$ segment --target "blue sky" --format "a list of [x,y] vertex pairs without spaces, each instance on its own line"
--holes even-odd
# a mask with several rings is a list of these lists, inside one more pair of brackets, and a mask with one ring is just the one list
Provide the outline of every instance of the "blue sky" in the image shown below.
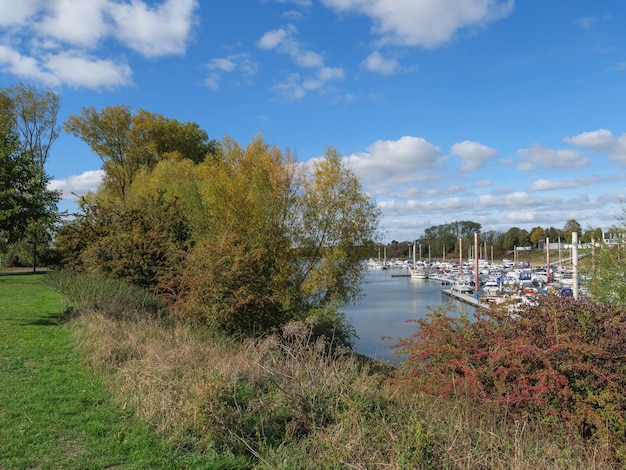
[[[584,227],[608,227],[620,222],[626,189],[626,2],[610,0],[223,0],[206,1],[188,0],[0,0],[0,88],[22,82],[53,90],[61,96],[61,121],[91,105],[98,109],[121,104],[200,124],[214,139],[229,135],[244,144],[261,131],[267,142],[295,152],[301,162],[320,156],[328,146],[335,146],[361,178],[365,190],[378,202],[383,214],[384,240],[409,240],[419,237],[427,227],[459,220],[479,221],[485,230],[562,226],[573,217]],[[46,166],[55,187],[64,190],[63,208],[72,206],[73,195],[98,187],[100,162],[77,138],[63,134],[56,144]]]

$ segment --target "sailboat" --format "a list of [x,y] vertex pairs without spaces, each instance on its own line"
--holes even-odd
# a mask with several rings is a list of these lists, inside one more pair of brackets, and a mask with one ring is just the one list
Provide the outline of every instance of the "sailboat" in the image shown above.
[[[411,277],[418,279],[427,279],[429,275],[429,268],[427,264],[420,260],[417,262],[415,254],[416,250],[414,244],[413,255],[413,266],[411,269]],[[420,253],[420,259],[421,257],[421,251]]]

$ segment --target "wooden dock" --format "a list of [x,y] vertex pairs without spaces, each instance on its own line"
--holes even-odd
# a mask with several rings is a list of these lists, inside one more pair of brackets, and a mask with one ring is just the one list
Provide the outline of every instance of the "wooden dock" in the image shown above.
[[488,303],[482,302],[473,294],[472,295],[456,292],[451,289],[442,289],[442,293],[456,299],[473,306],[478,307],[488,307]]

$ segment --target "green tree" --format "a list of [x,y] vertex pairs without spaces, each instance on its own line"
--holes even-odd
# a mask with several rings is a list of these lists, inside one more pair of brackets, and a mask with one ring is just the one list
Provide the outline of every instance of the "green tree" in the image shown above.
[[529,246],[530,242],[530,234],[525,230],[518,227],[513,227],[503,234],[503,249],[512,249],[515,247]]
[[28,190],[33,178],[32,172],[34,168],[29,158],[20,150],[18,135],[10,129],[5,122],[0,128],[0,229],[5,238],[11,243],[20,239],[28,224],[27,212],[28,202]]
[[4,230],[8,233],[11,240],[28,239],[32,245],[32,263],[34,271],[37,265],[38,249],[41,244],[47,247],[52,238],[52,233],[59,218],[57,205],[60,198],[60,192],[47,189],[51,178],[46,173],[44,167],[52,145],[58,136],[59,130],[56,124],[59,100],[53,92],[40,92],[30,86],[18,85],[0,91],[0,124],[3,142],[2,161],[4,168],[2,172],[2,191],[4,195]]
[[582,228],[580,224],[574,219],[571,219],[566,222],[562,231],[564,236],[568,242],[572,243],[572,232],[576,232],[576,233],[580,234]]
[[609,243],[605,243],[601,234],[595,241],[600,243],[594,248],[592,261],[582,265],[582,271],[592,280],[588,285],[590,293],[595,300],[601,302],[607,302],[613,305],[626,305],[626,238],[622,236],[626,231],[626,207],[622,207],[621,222],[607,230],[617,235],[614,240]]
[[444,224],[427,228],[419,241],[422,245],[431,248],[431,253],[438,255],[443,253],[444,248],[446,253],[454,251],[459,238],[465,238],[463,239],[473,238],[474,233],[480,232],[481,228],[481,224],[470,221],[458,221],[450,223]]
[[551,242],[558,242],[559,240],[564,243],[565,239],[564,235],[561,230],[551,226],[545,231],[546,237],[548,237],[549,238]]

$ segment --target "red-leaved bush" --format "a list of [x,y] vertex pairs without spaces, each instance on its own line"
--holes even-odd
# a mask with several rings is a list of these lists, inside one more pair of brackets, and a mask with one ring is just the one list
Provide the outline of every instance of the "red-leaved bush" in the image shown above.
[[405,356],[404,367],[408,386],[445,397],[455,396],[469,400],[498,404],[509,416],[526,418],[552,425],[596,442],[618,460],[623,461],[626,457],[626,308],[595,303],[588,299],[575,301],[572,297],[541,296],[535,305],[527,305],[513,313],[505,307],[478,312],[475,319],[449,314],[442,310],[417,321],[419,330],[409,338],[400,340],[395,346],[397,354]]

